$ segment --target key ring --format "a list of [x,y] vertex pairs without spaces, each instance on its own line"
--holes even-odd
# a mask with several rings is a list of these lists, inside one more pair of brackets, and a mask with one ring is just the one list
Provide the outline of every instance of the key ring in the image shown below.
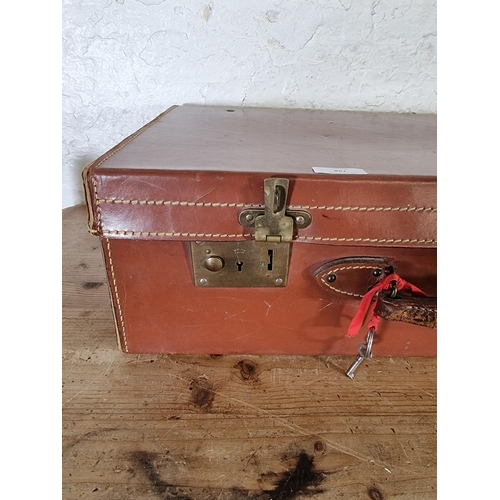
[[347,371],[346,374],[350,379],[354,379],[354,373],[364,360],[368,360],[372,359],[372,348],[375,331],[375,327],[371,327],[368,332],[366,342],[366,344],[360,344],[358,348],[359,357],[355,360]]
[[372,357],[372,349],[375,331],[375,327],[371,327],[373,328],[370,328],[367,334],[366,342],[365,357],[367,359],[371,359]]
[[375,328],[373,327],[371,328],[370,328],[367,335],[366,342],[365,344],[360,344],[358,348],[358,351],[359,355],[366,359],[371,359],[372,357],[372,348],[374,337],[375,332]]
[[390,298],[392,299],[396,298],[398,292],[397,283],[394,279],[392,282],[391,280],[391,291],[389,295]]

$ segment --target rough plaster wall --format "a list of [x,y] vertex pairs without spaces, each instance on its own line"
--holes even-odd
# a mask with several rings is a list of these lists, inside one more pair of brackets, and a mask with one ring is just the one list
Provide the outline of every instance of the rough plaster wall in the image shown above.
[[431,0],[293,0],[277,2],[262,0],[240,1],[95,0],[63,0],[63,207],[83,202],[80,172],[87,164],[171,105],[187,103],[230,105],[434,113],[436,109],[436,2]]

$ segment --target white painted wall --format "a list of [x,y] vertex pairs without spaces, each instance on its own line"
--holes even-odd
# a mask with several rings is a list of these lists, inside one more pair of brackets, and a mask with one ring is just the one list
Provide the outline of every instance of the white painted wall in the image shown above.
[[221,1],[217,0],[173,2],[166,0],[63,0],[63,208],[84,202],[80,173],[87,164],[171,105],[186,103],[357,110],[436,113],[436,3],[432,0],[357,0]]

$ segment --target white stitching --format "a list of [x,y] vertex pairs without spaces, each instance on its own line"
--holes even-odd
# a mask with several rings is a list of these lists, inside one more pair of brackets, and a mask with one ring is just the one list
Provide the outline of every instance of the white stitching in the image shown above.
[[344,291],[331,286],[332,285],[327,284],[322,278],[322,282],[331,289],[339,293],[351,296],[362,298],[363,296],[363,295],[356,293]]
[[331,285],[325,280],[325,276],[332,273],[344,270],[353,269],[379,269],[381,266],[342,266],[344,267],[339,267],[331,270],[327,270],[321,277],[321,282],[329,288],[339,293],[344,294],[349,296],[353,296],[362,298],[364,295],[356,293],[344,291],[336,288]]
[[328,273],[346,270],[353,269],[380,269],[380,266],[369,266],[365,265],[361,266],[362,265],[358,265],[354,266],[346,266],[340,267],[330,270],[327,271]]
[[[176,200],[177,201],[167,200],[151,200],[147,199],[143,200],[113,199],[98,199],[98,203],[153,205],[159,205],[209,207],[219,207],[223,208],[230,207],[242,207],[246,206],[250,207],[255,205],[242,203],[222,202],[192,202]],[[290,209],[328,210],[341,211],[390,211],[413,212],[437,212],[437,208],[433,207],[371,207],[349,206],[320,206],[298,205],[289,205]]]
[[348,206],[307,206],[309,205],[297,206],[293,205],[289,208],[297,208],[313,210],[327,210],[342,211],[390,211],[423,212],[437,212],[437,208],[433,207],[370,207]]
[[91,179],[93,184],[94,189],[96,204],[98,223],[98,230],[102,232],[102,222],[100,204],[97,192],[97,183],[95,177]]
[[[177,237],[202,237],[215,238],[224,237],[228,238],[237,237],[248,237],[253,236],[249,233],[239,234],[199,233],[179,232],[156,232],[125,230],[102,230],[102,234],[127,235],[137,235]],[[347,238],[325,237],[300,236],[295,239],[298,240],[323,241],[355,242],[386,243],[392,244],[403,243],[415,243],[430,244],[438,242],[434,239],[396,239],[374,238]]]
[[125,352],[128,352],[128,345],[125,327],[123,314],[119,297],[117,283],[114,270],[114,266],[112,257],[111,252],[109,239],[106,237],[106,246],[108,254],[108,257],[113,284],[113,289],[115,296],[119,314],[124,343]]
[[139,205],[162,205],[198,207],[205,206],[226,208],[227,207],[243,207],[247,205],[243,203],[208,202],[196,202],[178,201],[156,200],[137,200],[115,199],[99,199],[98,201],[101,203],[126,204]]
[[417,243],[430,244],[438,242],[434,239],[397,239],[389,238],[391,239],[381,238],[349,238],[327,237],[300,236],[299,236],[297,240],[327,241],[352,242],[388,243],[392,244],[403,243]]
[[176,232],[178,233],[170,232],[157,232],[135,231],[127,230],[123,231],[117,230],[103,230],[103,234],[128,235],[141,235],[154,236],[187,237],[210,237],[216,238],[223,237],[249,237],[252,235],[248,233],[242,234],[235,234],[203,233],[186,233]]
[[[110,246],[110,242],[108,238],[106,238],[106,248],[108,253],[108,257],[113,284],[113,288],[119,313],[120,320],[123,337],[124,344],[124,348],[125,352],[128,352],[128,345],[127,338],[124,321],[123,314],[121,306],[121,302],[119,298],[118,289],[117,283],[114,271],[114,266]],[[95,178],[93,178],[93,183],[95,194],[97,212],[98,222],[98,228],[102,233],[102,222],[101,213],[98,196],[97,195],[97,184]],[[115,310],[114,312],[115,316],[116,316]]]

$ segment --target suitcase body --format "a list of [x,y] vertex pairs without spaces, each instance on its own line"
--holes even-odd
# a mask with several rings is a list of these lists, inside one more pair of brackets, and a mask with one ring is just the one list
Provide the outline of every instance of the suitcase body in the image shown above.
[[[101,239],[119,346],[126,353],[159,353],[353,355],[365,334],[347,339],[345,333],[360,304],[360,299],[390,268],[431,296],[436,294],[436,117],[431,115],[406,115],[348,112],[190,106],[172,107],[86,168],[83,175],[89,214],[89,229]],[[382,320],[377,330],[373,350],[376,355],[434,356],[436,352],[436,329],[406,322]]]

